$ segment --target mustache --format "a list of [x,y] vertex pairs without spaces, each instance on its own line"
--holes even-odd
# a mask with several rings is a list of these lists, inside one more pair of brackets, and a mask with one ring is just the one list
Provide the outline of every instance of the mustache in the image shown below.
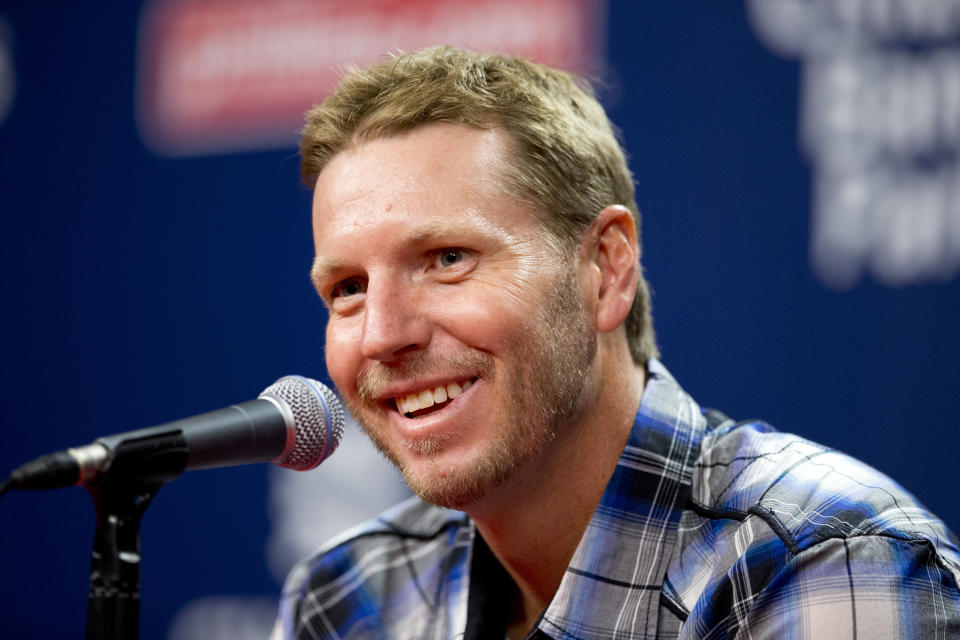
[[467,353],[445,356],[441,356],[424,352],[418,352],[403,359],[401,363],[388,365],[378,362],[366,371],[359,373],[357,379],[357,389],[359,398],[365,402],[375,401],[388,386],[398,381],[425,380],[429,374],[440,371],[458,378],[481,377],[493,380],[494,374],[493,358],[489,355],[479,351],[472,351]]

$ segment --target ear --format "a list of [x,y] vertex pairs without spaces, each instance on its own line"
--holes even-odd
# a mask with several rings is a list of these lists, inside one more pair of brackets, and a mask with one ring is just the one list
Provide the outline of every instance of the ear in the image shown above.
[[581,239],[581,255],[590,270],[597,328],[601,331],[608,332],[615,330],[625,321],[634,300],[639,276],[639,252],[633,215],[629,209],[620,205],[612,205],[603,209]]

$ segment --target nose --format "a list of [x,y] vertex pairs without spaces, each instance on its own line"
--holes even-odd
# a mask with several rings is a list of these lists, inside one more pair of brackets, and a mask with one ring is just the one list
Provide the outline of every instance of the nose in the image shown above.
[[428,344],[430,337],[429,324],[423,313],[424,309],[416,301],[414,295],[400,286],[374,286],[370,283],[364,301],[363,335],[361,341],[361,353],[367,359],[385,362],[401,359],[405,354],[425,348]]

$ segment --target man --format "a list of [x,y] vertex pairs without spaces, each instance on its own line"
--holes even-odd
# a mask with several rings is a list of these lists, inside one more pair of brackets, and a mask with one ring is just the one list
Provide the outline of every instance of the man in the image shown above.
[[439,47],[393,59],[346,76],[334,94],[308,114],[301,147],[303,177],[314,190],[313,222],[316,257],[310,276],[329,310],[325,353],[331,378],[375,444],[399,468],[418,498],[399,505],[375,521],[343,535],[293,570],[285,589],[276,636],[303,638],[393,638],[960,637],[960,558],[954,536],[891,480],[847,457],[759,423],[735,423],[718,412],[701,410],[659,362],[639,259],[639,220],[630,173],[602,107],[567,74],[522,60]]

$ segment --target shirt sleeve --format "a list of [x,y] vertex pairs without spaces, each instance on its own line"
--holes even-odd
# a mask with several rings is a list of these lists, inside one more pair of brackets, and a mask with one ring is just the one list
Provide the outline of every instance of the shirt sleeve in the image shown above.
[[944,562],[931,543],[921,540],[906,540],[885,536],[860,536],[826,540],[798,554],[778,573],[746,608],[731,612],[736,631],[731,637],[759,639],[928,639],[960,639],[960,595],[955,574]]

